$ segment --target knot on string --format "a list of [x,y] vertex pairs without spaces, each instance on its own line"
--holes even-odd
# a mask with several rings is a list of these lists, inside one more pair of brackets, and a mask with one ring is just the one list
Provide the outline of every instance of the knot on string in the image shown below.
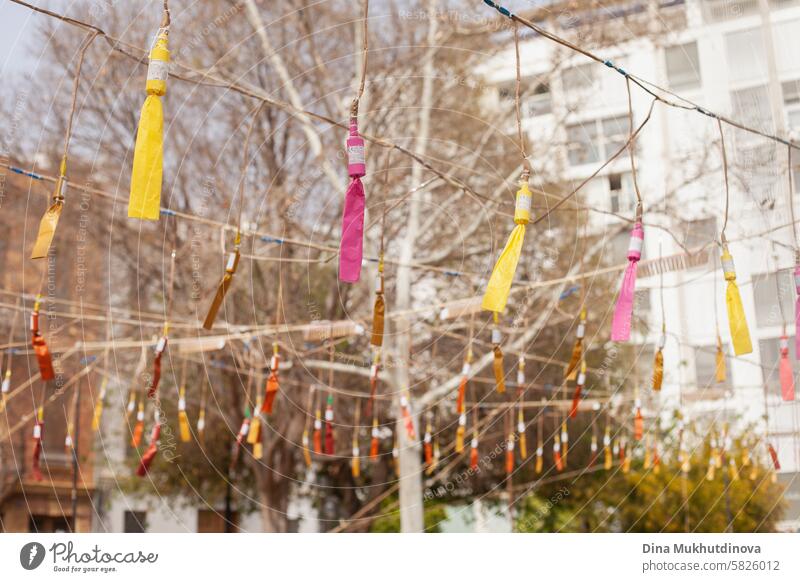
[[603,64],[612,69],[618,72],[624,76],[624,77],[629,78],[630,76],[628,72],[623,68],[617,65],[609,59],[603,61]]
[[506,8],[496,3],[491,0],[484,0],[484,3],[493,8],[503,15],[510,18],[514,18],[515,15]]

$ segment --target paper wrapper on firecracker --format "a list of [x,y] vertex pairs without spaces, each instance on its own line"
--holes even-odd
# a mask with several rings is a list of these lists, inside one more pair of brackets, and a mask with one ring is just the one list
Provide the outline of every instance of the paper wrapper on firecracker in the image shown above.
[[365,198],[364,188],[360,178],[365,175],[365,142],[358,132],[357,119],[353,116],[350,120],[349,134],[346,144],[348,159],[348,172],[352,180],[345,194],[342,222],[342,227],[339,258],[339,279],[344,282],[357,282],[360,277],[361,268],[363,257],[363,249]]
[[514,439],[513,434],[510,434],[507,441],[506,448],[506,460],[505,465],[506,473],[510,475],[514,469]]
[[92,422],[92,431],[96,432],[100,429],[104,405],[104,401],[108,382],[108,378],[104,377],[102,381],[100,390],[94,408]]
[[538,446],[536,452],[535,470],[536,474],[541,474],[543,469],[543,448],[540,446]]
[[40,259],[44,258],[48,255],[57,227],[63,209],[67,184],[65,175],[66,171],[66,159],[62,159],[61,164],[59,177],[56,183],[51,205],[48,208],[41,219],[38,232],[31,255],[31,259]]
[[140,446],[143,434],[144,428],[144,406],[143,402],[140,402],[136,418],[136,423],[134,427],[131,443],[131,447],[137,448]]
[[370,344],[377,347],[382,347],[385,322],[384,276],[383,271],[384,269],[382,256],[379,263],[379,272],[376,284],[376,295],[373,313],[373,324]]
[[43,407],[39,406],[33,428],[33,440],[32,463],[32,472],[33,478],[37,481],[42,481],[43,477],[40,464],[42,448],[43,429],[44,421],[43,416],[44,412]]
[[569,446],[569,437],[568,433],[566,420],[562,423],[561,436],[561,453],[563,466],[566,467],[567,466]]
[[604,456],[604,469],[608,470],[612,467],[613,461],[613,454],[611,446],[610,430],[607,427],[603,438]]
[[205,425],[205,409],[201,408],[198,415],[197,430],[197,435],[198,441],[202,444],[204,443]]
[[768,444],[768,451],[775,471],[780,471],[781,467],[776,449],[774,448],[772,444]]
[[789,358],[788,338],[784,335],[780,340],[780,351],[779,374],[781,389],[782,401],[793,401],[795,398],[795,381],[791,362]]
[[733,260],[726,245],[721,258],[725,280],[728,282],[726,292],[726,302],[731,338],[733,345],[735,355],[744,355],[752,352],[752,344],[739,290],[736,281],[736,274]]
[[351,468],[351,473],[354,478],[358,478],[360,475],[360,452],[358,447],[353,447],[352,453]]
[[572,352],[570,360],[565,371],[564,379],[570,379],[574,372],[578,371],[578,367],[582,360],[583,354],[583,340],[585,335],[586,317],[586,311],[582,310],[581,315],[576,334],[576,340]]
[[[229,254],[226,265],[225,272],[213,299],[203,324],[203,328],[207,330],[212,329],[219,310],[230,287],[237,269],[240,260],[239,241],[237,240],[234,250]],[[237,233],[237,239],[240,237]]]
[[563,471],[564,467],[561,452],[561,447],[560,438],[556,434],[553,447],[553,458],[555,466],[558,471]]
[[423,437],[423,447],[424,451],[425,465],[429,467],[432,463],[433,459],[433,451],[431,429],[430,424],[427,425],[426,431]]
[[478,462],[479,458],[478,453],[478,438],[473,438],[471,443],[470,458],[470,468],[472,471],[476,471],[478,467]]
[[471,350],[469,350],[465,361],[462,367],[462,373],[457,394],[456,408],[456,412],[460,414],[464,412],[464,402],[466,393],[466,389],[471,368],[471,363],[472,355]]
[[324,440],[325,450],[325,454],[330,455],[334,455],[335,445],[333,423],[334,418],[333,403],[333,396],[329,395],[327,398],[327,402],[325,414],[325,435]]
[[412,414],[409,399],[407,393],[400,396],[400,404],[401,412],[406,431],[407,436],[410,441],[412,441],[416,438]]
[[644,234],[641,221],[637,220],[631,234],[627,258],[629,262],[624,274],[613,317],[611,337],[612,341],[622,342],[630,340],[631,323],[634,305],[637,268],[638,263],[641,258]]
[[180,389],[178,404],[178,414],[179,432],[180,440],[185,443],[190,442],[191,438],[190,424],[186,410],[185,387]]
[[739,473],[734,459],[730,457],[728,467],[729,474],[729,478],[731,481],[735,481],[739,480]]
[[371,432],[370,457],[372,459],[376,459],[378,455],[379,451],[379,437],[378,420],[374,417]]
[[642,440],[643,436],[644,429],[643,422],[643,418],[640,405],[637,403],[635,411],[634,424],[634,438],[638,441]]
[[800,360],[800,257],[798,257],[798,261],[795,267],[794,276],[796,290],[795,315],[795,341],[796,357]]
[[520,458],[523,462],[527,457],[527,448],[526,429],[523,415],[522,410],[519,411],[518,420],[517,430],[519,437],[519,448]]
[[482,302],[482,309],[499,313],[505,309],[511,286],[520,256],[525,234],[526,226],[529,222],[532,199],[532,195],[526,179],[521,182],[520,187],[516,194],[516,199],[514,221],[516,225],[512,231],[507,242],[496,263],[489,280]]
[[461,454],[464,449],[464,445],[466,422],[466,415],[462,413],[459,417],[455,443],[454,449],[457,454]]
[[322,443],[322,420],[321,411],[317,410],[315,414],[313,439],[314,451],[315,454],[320,454],[323,452]]
[[664,369],[664,360],[663,351],[665,339],[665,335],[662,335],[659,344],[658,349],[655,355],[652,382],[652,389],[655,391],[660,391],[663,383]]
[[257,444],[261,442],[261,420],[258,412],[258,404],[257,402],[255,411],[251,420],[249,431],[247,437],[247,443],[253,445]]
[[591,468],[595,465],[597,458],[598,447],[597,436],[593,434],[591,438],[590,449],[590,455],[588,465],[589,468]]
[[715,360],[715,379],[717,383],[724,383],[726,380],[726,362],[720,337],[717,335],[717,346]]
[[586,380],[586,366],[584,361],[581,365],[581,370],[578,376],[574,392],[569,415],[570,418],[576,418],[578,410],[583,388]]
[[41,378],[44,381],[49,381],[55,379],[55,374],[53,366],[51,354],[46,342],[39,329],[39,312],[41,296],[37,296],[31,316],[31,323],[32,345],[36,356]]
[[273,353],[270,373],[266,384],[264,401],[261,410],[267,414],[271,414],[273,409],[275,398],[279,390],[279,379],[278,375],[279,367],[279,359],[278,346],[276,342],[273,347]]
[[157,454],[161,429],[161,425],[158,418],[151,433],[149,445],[147,449],[141,458],[140,463],[136,471],[137,476],[143,477],[147,474]]
[[169,69],[168,30],[160,29],[150,55],[146,86],[147,95],[141,111],[135,145],[128,212],[130,218],[150,220],[159,220],[163,167],[163,109],[161,98],[165,95]]
[[153,373],[151,385],[148,391],[148,398],[155,398],[160,381],[161,375],[161,360],[163,353],[166,348],[168,340],[167,336],[163,335],[158,342],[155,351],[153,366]]

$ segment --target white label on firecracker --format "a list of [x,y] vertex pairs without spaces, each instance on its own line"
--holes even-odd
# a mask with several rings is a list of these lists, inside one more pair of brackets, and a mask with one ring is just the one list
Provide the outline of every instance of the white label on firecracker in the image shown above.
[[526,429],[525,430],[525,426],[524,422],[520,421],[517,426],[517,431],[520,433],[524,433]]
[[274,354],[271,359],[271,364],[270,366],[272,370],[276,370],[278,367],[278,357]]
[[491,340],[493,344],[500,344],[502,340],[502,335],[500,330],[498,329],[493,329],[492,331]]
[[393,448],[392,451],[392,455],[395,459],[396,458],[399,456],[399,452],[397,448]]
[[638,236],[630,236],[629,252],[636,252],[641,253],[643,246],[643,238],[639,238]]
[[203,431],[205,426],[205,422],[204,418],[201,417],[198,421],[197,423],[197,427],[198,431]]
[[465,362],[462,368],[462,375],[466,376],[470,373],[471,367],[470,363],[466,362]]
[[178,403],[178,407],[179,411],[185,411],[186,407],[186,402],[184,397],[180,397]]
[[553,447],[554,452],[560,452],[560,447],[561,449],[560,443],[556,442]]
[[520,372],[518,372],[517,375],[517,384],[519,385],[523,385],[525,382],[525,377],[524,373]]
[[249,423],[245,422],[241,427],[240,431],[241,435],[246,436],[249,432]]
[[37,316],[33,313],[32,312],[30,319],[30,326],[31,330],[34,330],[36,326],[35,325],[35,318]]
[[569,440],[569,436],[567,432],[563,431],[561,434],[561,438],[564,443],[567,443]]
[[127,409],[128,412],[132,412],[134,409],[135,405],[135,401],[134,400],[130,400],[128,404]]
[[659,349],[663,349],[665,346],[666,341],[666,337],[667,336],[664,335],[660,336],[659,343],[658,345]]
[[231,252],[230,254],[229,252],[228,260],[226,266],[226,270],[231,272],[234,268],[235,263],[236,259],[236,254],[235,252]]
[[404,408],[408,406],[408,400],[406,396],[404,394],[400,399],[400,406]]
[[352,456],[356,458],[360,456],[360,451],[358,447],[353,447],[352,450]]
[[585,373],[581,372],[580,372],[578,376],[577,384],[581,386],[585,385],[586,377]]
[[640,398],[635,398],[635,402],[634,407],[635,410],[641,408],[641,402]]
[[321,420],[319,419],[315,419],[314,424],[314,428],[317,430],[321,429]]
[[578,326],[577,331],[577,338],[581,338],[580,339],[584,338],[585,334],[585,324],[581,322]]
[[722,265],[724,273],[728,274],[729,273],[735,275],[735,267],[734,262],[732,257],[730,259],[722,261]]
[[333,420],[334,416],[333,411],[332,409],[327,409],[325,412],[325,420],[329,422]]
[[302,443],[304,447],[307,447],[309,443],[309,438],[307,434],[303,434],[302,437]]
[[378,374],[378,366],[375,364],[374,363],[371,367],[371,369],[370,373],[372,378],[376,378]]
[[70,435],[67,435],[65,439],[65,446],[68,448],[72,446],[72,439]]
[[147,76],[147,80],[166,81],[169,76],[169,62],[155,59],[151,59],[149,63]]
[[424,438],[424,442],[426,443],[430,443],[431,441],[431,437],[430,433],[425,433]]
[[476,449],[478,448],[478,440],[474,438],[471,441],[471,448]]
[[514,441],[512,440],[508,440],[507,445],[507,450],[512,451],[514,450]]
[[780,348],[783,349],[787,349],[788,347],[788,342],[787,338],[783,337],[780,340]]
[[376,277],[375,284],[375,289],[376,293],[382,293],[383,291],[383,281],[381,276],[380,275]]
[[359,164],[365,164],[365,149],[364,145],[348,145],[347,148],[348,158],[348,162],[350,165]]
[[138,413],[137,411],[137,421],[143,421],[144,419],[144,413],[143,411],[139,411]]
[[592,452],[596,452],[597,450],[597,443],[593,441],[590,446],[591,453]]
[[2,393],[8,393],[10,389],[10,380],[9,378],[5,378],[2,383]]
[[459,426],[466,426],[466,416],[463,414],[459,416],[459,418],[458,422]]
[[371,431],[371,436],[374,438],[378,438],[379,436],[379,431],[377,427],[373,427]]
[[525,211],[530,212],[532,204],[532,197],[526,194],[518,194],[516,197],[515,209]]
[[610,437],[606,436],[603,439],[603,443],[606,447],[610,445]]
[[33,430],[33,438],[36,439],[40,439],[41,437],[41,427],[38,423],[34,425]]
[[156,352],[160,353],[161,351],[162,353],[165,348],[167,340],[167,338],[162,336],[159,340],[156,347]]

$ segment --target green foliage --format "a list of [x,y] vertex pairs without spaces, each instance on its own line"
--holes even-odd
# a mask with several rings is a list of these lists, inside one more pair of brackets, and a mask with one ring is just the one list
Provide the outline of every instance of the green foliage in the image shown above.
[[[400,513],[396,508],[396,504],[398,500],[396,496],[391,496],[385,500],[381,505],[381,516],[371,522],[369,533],[400,533]],[[428,533],[441,533],[441,529],[440,524],[447,519],[446,509],[444,505],[440,503],[432,503],[428,502],[425,507],[424,514],[425,531]]]

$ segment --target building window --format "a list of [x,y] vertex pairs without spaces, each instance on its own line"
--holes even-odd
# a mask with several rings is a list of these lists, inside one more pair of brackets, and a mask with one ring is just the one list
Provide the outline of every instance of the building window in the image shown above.
[[610,205],[611,211],[615,213],[632,211],[635,207],[636,201],[631,172],[617,173],[611,174],[607,177],[608,187],[610,198]]
[[695,368],[697,389],[701,390],[715,388],[730,388],[732,384],[731,377],[731,360],[729,356],[729,351],[727,346],[723,344],[723,352],[725,355],[725,363],[726,377],[725,381],[721,383],[717,383],[716,378],[716,370],[717,348],[716,344],[708,346],[699,346],[694,349]]
[[629,132],[628,120],[626,116],[616,116],[567,126],[568,154],[570,165],[579,165],[596,162],[602,159],[607,159],[620,148],[626,142]]
[[794,80],[782,83],[782,90],[787,122],[788,127],[790,131],[800,131],[800,80]]
[[597,81],[596,72],[596,63],[587,63],[569,68],[563,71],[562,78],[563,89],[566,94],[575,93],[584,93],[593,89]]
[[767,68],[762,31],[759,27],[730,33],[725,36],[728,71],[731,82],[737,84],[763,79],[767,76]]
[[692,89],[700,87],[701,83],[701,77],[699,63],[698,51],[696,42],[692,42],[667,48],[665,52],[667,77],[670,87],[674,89]]
[[[768,394],[780,394],[779,364],[780,360],[780,337],[759,340],[760,359],[764,381],[764,384]],[[792,347],[794,344],[794,336],[788,338],[790,347],[789,352],[789,358],[792,363],[792,367],[795,372],[795,383],[797,386],[797,361],[795,355],[795,351]]]
[[524,101],[524,114],[529,117],[534,117],[551,113],[551,98],[550,89],[548,83],[535,83],[535,85]]
[[788,270],[759,275],[753,277],[753,288],[756,311],[756,322],[759,327],[774,327],[783,325],[784,321],[789,322],[794,318],[794,294],[792,273]]
[[142,511],[124,511],[124,533],[146,533],[146,512]]
[[230,525],[227,522],[224,512],[212,510],[198,510],[198,533],[226,533],[226,524],[229,530],[234,533],[238,533],[238,513],[233,511]]

